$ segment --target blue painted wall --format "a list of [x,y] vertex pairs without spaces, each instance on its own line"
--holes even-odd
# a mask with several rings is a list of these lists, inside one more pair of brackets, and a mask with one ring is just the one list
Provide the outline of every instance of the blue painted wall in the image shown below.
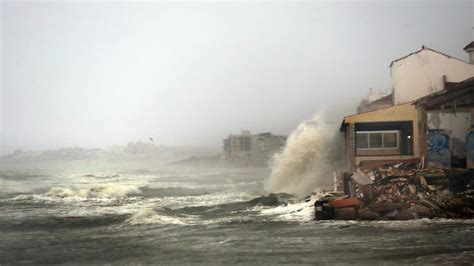
[[450,140],[449,136],[444,129],[429,129],[428,134],[427,156],[428,162],[436,161],[442,164],[446,167],[450,167],[451,163],[451,156],[449,148]]

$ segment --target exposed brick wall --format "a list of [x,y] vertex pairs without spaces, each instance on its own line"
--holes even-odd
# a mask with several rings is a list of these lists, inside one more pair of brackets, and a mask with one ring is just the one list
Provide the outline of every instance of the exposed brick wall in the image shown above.
[[346,130],[345,138],[346,156],[346,161],[347,167],[350,171],[354,171],[355,169],[355,147],[356,149],[355,142],[355,124],[351,123],[347,125]]

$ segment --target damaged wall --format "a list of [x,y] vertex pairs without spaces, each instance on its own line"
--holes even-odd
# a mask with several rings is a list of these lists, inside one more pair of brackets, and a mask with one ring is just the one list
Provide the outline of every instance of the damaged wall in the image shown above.
[[409,102],[430,94],[444,89],[444,83],[443,76],[446,76],[447,81],[452,82],[460,82],[470,77],[474,76],[474,65],[469,64],[460,60],[447,56],[430,49],[425,48],[404,58],[392,62],[391,67],[391,73],[392,83],[394,90],[394,104],[400,104]]
[[462,157],[466,157],[466,136],[469,129],[471,125],[471,114],[469,110],[464,111],[466,112],[455,112],[457,113],[449,112],[433,111],[427,112],[427,121],[428,129],[444,129],[450,138],[449,148],[452,156]]

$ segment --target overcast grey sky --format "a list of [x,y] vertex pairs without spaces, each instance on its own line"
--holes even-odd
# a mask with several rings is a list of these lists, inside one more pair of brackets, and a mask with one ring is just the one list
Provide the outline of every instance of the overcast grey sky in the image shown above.
[[125,3],[1,2],[1,60],[0,129],[2,141],[1,153],[5,154],[15,149],[48,149],[68,146],[101,147],[154,137],[156,144],[186,146],[221,146],[222,140],[228,133],[248,129],[255,133],[265,131],[287,135],[302,120],[310,119],[313,114],[324,110],[329,120],[339,120],[343,114],[349,114],[370,87],[387,91],[391,90],[389,65],[390,61],[419,49],[422,44],[467,61],[462,48],[473,39],[473,5],[471,1],[417,2],[301,2],[257,3],[253,2],[187,3]]

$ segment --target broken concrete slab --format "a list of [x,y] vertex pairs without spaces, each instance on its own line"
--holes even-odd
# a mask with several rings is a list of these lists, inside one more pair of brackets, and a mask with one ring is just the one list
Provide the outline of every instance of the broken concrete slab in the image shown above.
[[372,184],[373,182],[366,174],[359,169],[357,169],[357,171],[353,174],[352,178],[357,184],[362,185]]

